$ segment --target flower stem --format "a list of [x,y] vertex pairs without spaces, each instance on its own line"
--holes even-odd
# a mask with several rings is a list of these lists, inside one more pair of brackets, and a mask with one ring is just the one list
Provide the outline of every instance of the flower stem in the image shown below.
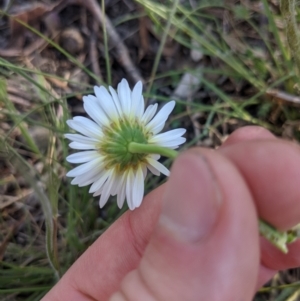
[[[291,243],[300,237],[300,224],[293,228],[287,231],[283,232],[279,231],[274,227],[261,219],[259,219],[259,233],[264,237],[271,243],[281,251],[286,254],[288,251],[287,244]],[[134,153],[138,153],[157,154],[168,157],[174,160],[179,154],[177,151],[164,147],[148,144],[143,144],[134,142],[130,142],[128,146],[129,152]]]
[[259,220],[259,230],[260,234],[264,237],[275,246],[285,254],[288,253],[288,249],[286,245],[288,241],[288,236],[287,232],[281,232],[266,222],[260,219]]
[[259,220],[259,230],[260,234],[264,237],[275,246],[284,253],[288,253],[287,243],[288,244],[289,244],[297,240],[300,236],[300,224],[297,225],[291,229],[288,230],[284,232],[279,231],[271,225],[264,221],[260,219]]
[[168,157],[172,159],[174,159],[178,156],[178,152],[174,150],[164,147],[148,144],[143,144],[134,142],[130,142],[128,148],[129,152],[134,153],[142,153],[153,154],[157,154]]

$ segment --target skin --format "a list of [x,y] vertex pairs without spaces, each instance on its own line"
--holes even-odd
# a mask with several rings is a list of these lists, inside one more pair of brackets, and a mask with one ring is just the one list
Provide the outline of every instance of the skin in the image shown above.
[[295,144],[275,138],[272,134],[263,128],[253,126],[239,129],[229,136],[222,146],[216,151],[200,148],[194,148],[183,153],[174,162],[169,180],[146,196],[140,208],[126,213],[120,218],[78,259],[57,284],[41,301],[74,300],[78,301],[99,300],[121,301],[204,300],[234,300],[251,300],[256,290],[272,277],[279,270],[300,266],[300,241],[291,244],[287,255],[283,254],[258,235],[257,221],[258,216],[281,230],[286,230],[300,222],[300,190],[299,186],[300,172],[300,148]]

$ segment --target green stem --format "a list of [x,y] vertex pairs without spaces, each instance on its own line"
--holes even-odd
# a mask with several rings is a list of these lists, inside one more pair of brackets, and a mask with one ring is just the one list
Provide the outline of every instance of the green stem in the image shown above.
[[168,148],[155,145],[147,144],[143,144],[134,142],[130,142],[128,148],[129,152],[134,153],[142,153],[153,154],[157,154],[168,157],[174,159],[178,156],[178,152],[174,150]]
[[275,246],[284,253],[288,253],[287,243],[288,244],[292,243],[295,241],[300,237],[300,224],[297,225],[291,229],[288,230],[284,232],[281,232],[266,222],[260,219],[259,220],[259,230],[260,234],[264,237]]
[[291,243],[295,241],[299,238],[300,238],[300,224],[297,224],[297,225],[287,231],[288,238],[287,239],[287,243]]
[[111,85],[111,68],[109,54],[109,50],[107,34],[106,17],[105,6],[105,2],[106,1],[102,0],[102,7],[103,21],[102,25],[103,29],[103,35],[104,45],[105,57],[106,67],[107,77],[107,81],[108,85]]
[[298,71],[298,75],[300,75],[300,55],[299,57],[300,49],[300,39],[299,32],[296,20],[295,0],[281,0],[280,3],[281,12],[285,21],[286,25],[286,32],[288,44],[294,58]]
[[260,234],[264,237],[271,243],[275,246],[285,254],[288,253],[288,249],[286,245],[288,242],[288,233],[286,232],[281,232],[269,224],[264,221],[260,219],[259,220],[259,230]]
[[150,77],[150,80],[148,86],[147,93],[145,94],[149,94],[151,90],[152,86],[158,67],[161,58],[170,30],[174,16],[178,7],[179,1],[180,0],[176,0],[174,1],[170,11],[170,15],[168,17],[166,26],[161,39],[161,42],[158,49],[154,62]]

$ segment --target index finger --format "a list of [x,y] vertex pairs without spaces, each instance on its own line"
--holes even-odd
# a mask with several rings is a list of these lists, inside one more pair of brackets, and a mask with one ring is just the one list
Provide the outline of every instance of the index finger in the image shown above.
[[[281,230],[286,230],[291,228],[300,222],[300,149],[298,145],[277,139],[273,139],[268,141],[252,141],[234,146],[223,147],[220,151],[234,162],[246,180],[252,192],[254,201],[255,201],[259,217]],[[292,244],[288,245],[289,250],[288,254],[284,254],[262,238],[261,241],[261,260],[263,265],[274,270],[278,270],[296,267],[300,265],[300,239]]]

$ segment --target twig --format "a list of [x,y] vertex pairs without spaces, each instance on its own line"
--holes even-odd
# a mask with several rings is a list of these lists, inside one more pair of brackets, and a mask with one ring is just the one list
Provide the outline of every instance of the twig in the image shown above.
[[0,49],[0,56],[3,57],[19,57],[23,56],[25,57],[29,56],[35,51],[40,48],[45,47],[48,43],[48,42],[41,38],[42,39],[37,39],[28,46],[23,49],[12,48],[6,49]]
[[158,68],[159,60],[161,59],[161,55],[165,46],[167,39],[167,38],[169,35],[170,29],[172,24],[172,20],[176,12],[179,2],[179,0],[175,0],[172,5],[166,26],[162,36],[158,51],[154,61],[153,66],[150,77],[149,84],[147,90],[147,94],[149,94],[151,90],[154,79]]
[[102,12],[103,21],[102,23],[103,33],[104,51],[105,60],[106,66],[106,76],[108,85],[112,85],[110,61],[109,52],[108,42],[107,31],[106,25],[107,25],[106,19],[105,8],[105,0],[101,0]]
[[84,6],[92,13],[99,24],[100,24],[102,27],[105,21],[105,24],[110,46],[114,47],[116,51],[115,57],[124,68],[128,74],[134,82],[140,81],[145,82],[144,80],[130,58],[129,52],[127,48],[122,41],[120,37],[114,28],[111,22],[107,16],[105,16],[105,19],[102,11],[98,4],[95,0],[69,0],[68,3],[80,5]]
[[22,191],[22,192],[20,195],[16,196],[4,195],[0,195],[0,210],[2,210],[7,207],[15,203],[20,201],[28,196],[33,193],[33,190],[31,189],[27,189],[29,190]]
[[29,108],[30,106],[31,108],[31,103],[23,98],[24,97],[19,97],[14,95],[8,94],[8,96],[9,100],[15,104],[25,107]]
[[266,91],[266,95],[270,96],[275,100],[280,103],[280,102],[284,102],[285,104],[292,105],[299,107],[300,105],[300,97],[290,94],[286,93],[286,92],[274,89],[269,89]]
[[94,19],[94,21],[92,25],[92,33],[90,41],[90,54],[92,70],[101,80],[103,80],[100,68],[98,61],[98,56],[96,38],[97,23]]

